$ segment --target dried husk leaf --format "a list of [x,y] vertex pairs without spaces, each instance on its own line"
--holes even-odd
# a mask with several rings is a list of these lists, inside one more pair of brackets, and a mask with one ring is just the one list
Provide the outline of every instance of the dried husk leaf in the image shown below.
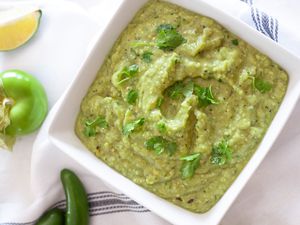
[[9,114],[10,106],[6,103],[8,103],[6,96],[1,83],[0,84],[0,148],[10,150],[12,150],[12,148],[15,142],[16,137],[9,136],[5,134],[5,129],[10,125],[10,121]]

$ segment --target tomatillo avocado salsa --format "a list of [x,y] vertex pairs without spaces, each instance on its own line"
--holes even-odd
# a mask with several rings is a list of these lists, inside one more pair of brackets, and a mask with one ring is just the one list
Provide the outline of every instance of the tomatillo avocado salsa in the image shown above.
[[101,67],[96,79],[83,100],[76,124],[76,133],[82,142],[99,158],[113,168],[139,185],[179,206],[194,212],[203,213],[212,208],[236,178],[257,148],[278,109],[285,94],[288,82],[287,73],[270,59],[211,19],[192,12],[173,4],[161,1],[153,0],[147,3],[137,14],[118,39]]
[[31,75],[19,70],[8,70],[0,73],[0,91],[1,89],[0,98],[1,103],[0,110],[0,114],[1,120],[0,124],[1,138],[1,147],[11,147],[9,143],[5,143],[8,139],[12,140],[17,136],[28,134],[38,129],[44,120],[48,110],[48,103],[46,94],[43,87],[36,78]]

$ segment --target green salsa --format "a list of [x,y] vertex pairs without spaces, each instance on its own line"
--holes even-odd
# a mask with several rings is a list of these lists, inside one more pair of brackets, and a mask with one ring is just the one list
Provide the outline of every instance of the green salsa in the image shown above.
[[288,75],[279,65],[210,18],[195,13],[173,4],[161,1],[151,0],[139,11],[118,39],[100,69],[96,78],[82,102],[75,129],[77,135],[86,147],[105,163],[144,188],[177,205],[194,212],[203,213],[212,208],[236,178],[257,148],[277,111],[285,94],[288,82]]

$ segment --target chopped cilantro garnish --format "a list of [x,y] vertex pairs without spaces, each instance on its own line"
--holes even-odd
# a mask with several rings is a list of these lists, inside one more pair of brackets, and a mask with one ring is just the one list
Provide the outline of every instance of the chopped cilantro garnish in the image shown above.
[[222,165],[231,160],[232,156],[232,152],[231,148],[230,148],[227,140],[223,139],[222,141],[212,147],[212,151],[210,160],[212,164],[221,165]]
[[119,76],[119,84],[126,82],[128,80],[138,73],[139,67],[137,64],[132,64],[134,65],[131,65],[127,67],[127,66],[122,69],[122,71],[120,71]]
[[135,90],[130,90],[128,93],[126,98],[128,103],[132,105],[135,104],[138,97],[138,92]]
[[96,131],[94,127],[89,126],[85,126],[84,133],[85,136],[87,137],[91,137],[96,135]]
[[182,81],[178,81],[173,84],[173,85],[168,88],[167,88],[166,92],[167,96],[171,98],[172,99],[178,99],[178,98],[183,96],[183,91],[185,86],[183,82]]
[[180,158],[183,162],[180,170],[181,172],[182,179],[185,179],[190,178],[194,176],[196,170],[199,166],[200,165],[201,153],[196,153],[183,157]]
[[161,122],[158,122],[156,126],[157,126],[157,130],[158,129],[160,133],[165,133],[166,131],[166,126],[164,122],[160,121]]
[[182,97],[187,97],[193,94],[194,89],[194,85],[193,81],[189,81],[186,85],[183,81],[176,81],[175,83],[167,88],[165,94],[172,99],[178,99]]
[[171,86],[166,89],[166,92],[167,96],[174,100],[183,97],[187,97],[193,95],[191,94],[195,94],[198,98],[199,103],[200,107],[205,107],[211,104],[216,104],[220,103],[214,98],[212,91],[212,87],[211,86],[207,87],[201,87],[193,82],[194,81],[189,81],[187,84],[183,83],[183,81],[177,81]]
[[87,120],[85,121],[85,125],[84,132],[85,136],[89,137],[97,135],[96,134],[96,127],[105,128],[109,127],[107,122],[103,116],[100,116],[93,120]]
[[145,120],[144,118],[141,118],[130,122],[124,125],[126,126],[123,127],[123,131],[122,131],[124,135],[129,136],[133,131],[139,127],[140,127],[144,124]]
[[194,85],[194,91],[198,98],[199,103],[200,107],[205,107],[211,104],[218,104],[218,102],[214,97],[212,93],[212,89],[211,86],[207,87],[201,87],[197,85]]
[[249,71],[248,73],[248,78],[252,79],[253,88],[254,88],[261,92],[261,93],[265,93],[271,90],[272,88],[272,84],[267,81],[265,81],[259,78],[252,76],[254,75],[249,75]]
[[272,84],[268,82],[258,78],[255,78],[253,82],[253,84],[256,89],[262,93],[265,93],[271,90],[272,88]]
[[232,44],[238,46],[239,44],[239,43],[238,39],[234,39],[230,42],[232,42]]
[[153,53],[149,51],[145,51],[142,55],[142,58],[144,62],[149,63],[152,61],[152,58],[151,58],[153,54]]
[[152,138],[151,138],[144,143],[145,147],[149,150],[151,150],[155,151],[155,153],[159,155],[166,151],[170,155],[174,154],[174,153],[177,149],[177,144],[174,142],[168,140],[160,136],[156,136]]
[[[173,50],[186,41],[183,37],[179,32],[177,32],[176,28],[170,24],[162,24],[157,27],[156,32],[157,33],[156,40],[155,42],[143,41],[136,41],[129,44],[133,47],[143,47],[156,46],[162,50],[171,51]],[[151,61],[151,57],[152,53],[148,52],[145,56],[143,53],[143,60],[147,60],[144,62],[148,62]]]
[[158,26],[156,30],[157,34],[156,43],[159,48],[163,50],[171,51],[173,50],[186,41],[182,36],[181,34],[177,32],[175,27],[174,27],[170,24],[160,24],[162,25]]

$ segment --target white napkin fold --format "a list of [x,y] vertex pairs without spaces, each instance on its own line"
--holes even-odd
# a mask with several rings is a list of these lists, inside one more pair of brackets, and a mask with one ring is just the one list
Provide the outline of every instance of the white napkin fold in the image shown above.
[[[97,179],[83,168],[54,147],[47,137],[48,126],[52,118],[51,112],[35,140],[32,152],[31,148],[35,135],[18,140],[14,153],[0,152],[0,225],[19,224],[33,224],[43,211],[52,206],[65,207],[63,190],[59,180],[60,169],[67,167],[75,171],[81,178],[87,189],[91,206],[91,225],[110,225],[129,224],[133,225],[150,224],[164,225],[168,223],[151,212]],[[71,2],[59,1],[38,1],[44,8],[45,12],[40,32],[31,45],[24,49],[8,55],[0,54],[0,63],[1,69],[16,67],[39,75],[39,79],[45,84],[52,106],[71,80],[84,56],[89,42],[96,31],[107,21],[116,9],[121,0],[108,1],[100,0],[73,0],[85,10],[79,9]],[[260,167],[224,218],[221,224],[225,225],[276,224],[300,224],[300,217],[298,212],[300,208],[300,183],[299,179],[300,167],[298,160],[300,153],[297,149],[300,143],[300,128],[296,127],[299,122],[300,104],[295,111],[275,145]],[[295,0],[280,0],[276,1],[262,0],[206,0],[211,4],[239,18],[279,43],[295,54],[300,55],[299,29],[293,30],[291,25],[284,25],[294,21],[300,21],[300,16],[296,11],[300,9],[299,3]],[[266,9],[274,17],[270,17],[260,9]],[[59,26],[59,20],[63,20],[67,27]],[[59,102],[52,108],[52,112],[59,106]],[[27,1],[22,4],[33,4]]]

